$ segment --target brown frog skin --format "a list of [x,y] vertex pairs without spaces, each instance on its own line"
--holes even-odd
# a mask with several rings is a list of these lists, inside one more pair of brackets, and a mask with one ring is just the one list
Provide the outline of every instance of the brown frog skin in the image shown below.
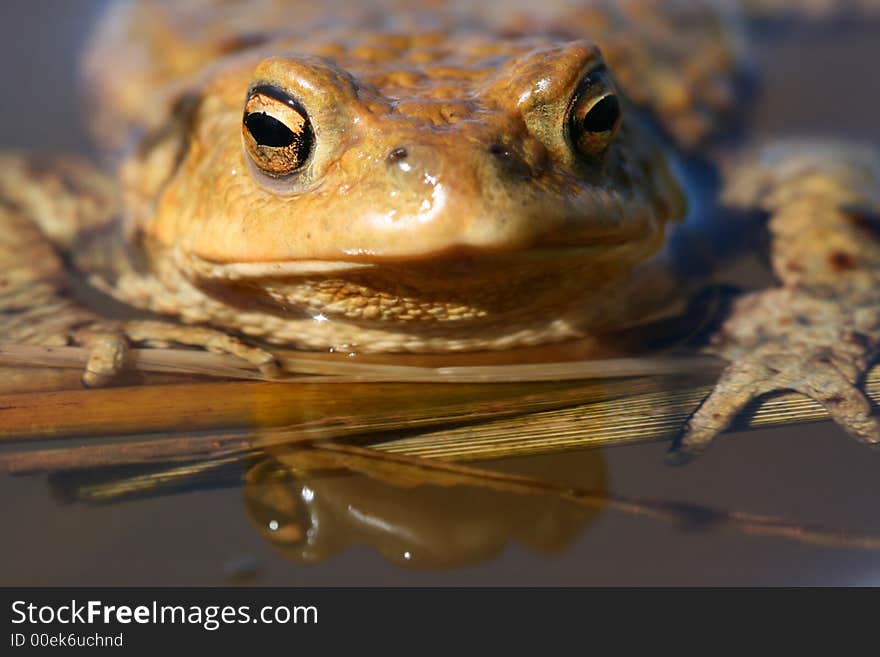
[[[457,2],[412,6],[393,1],[315,6],[286,0],[165,2],[121,3],[99,29],[85,66],[93,91],[94,129],[119,174],[109,182],[82,163],[39,166],[26,157],[5,157],[0,182],[7,261],[3,342],[89,345],[93,351],[84,381],[102,384],[124,367],[127,344],[175,342],[231,352],[271,371],[275,345],[317,350],[442,353],[506,349],[587,337],[597,340],[657,313],[689,287],[670,261],[669,240],[691,220],[677,161],[708,143],[734,109],[744,50],[732,3],[632,1],[504,2],[480,9]],[[714,352],[733,361],[715,392],[693,417],[674,447],[679,456],[696,455],[753,397],[790,387],[816,398],[855,437],[880,442],[880,428],[856,384],[874,357],[880,337],[880,246],[877,239],[880,171],[875,153],[848,145],[802,142],[764,146],[727,162],[723,205],[768,215],[779,287],[743,297],[714,342]],[[61,252],[100,289],[129,306],[167,318],[114,320],[97,316],[69,298]],[[800,3],[750,2],[749,11],[798,10]],[[840,12],[876,12],[873,1],[836,3]]]
[[[152,310],[235,330],[263,341],[311,349],[426,352],[494,349],[575,338],[591,328],[619,326],[626,304],[615,294],[632,268],[662,246],[665,222],[682,216],[681,200],[661,150],[638,125],[619,129],[613,115],[581,156],[573,149],[565,128],[570,103],[581,92],[583,105],[618,102],[597,50],[585,42],[565,43],[529,38],[488,47],[484,37],[463,37],[453,58],[439,35],[397,38],[396,47],[352,35],[344,42],[395,62],[378,67],[363,55],[336,54],[332,63],[313,57],[244,57],[202,87],[184,160],[158,193],[140,188],[141,181],[153,178],[151,158],[128,162],[126,174],[138,196],[156,200],[131,217],[150,263],[148,277],[135,272],[118,280],[114,294]],[[308,108],[310,153],[296,170],[280,155],[281,177],[260,167],[276,166],[265,156],[254,156],[241,144],[253,139],[247,127],[242,132],[242,89],[260,102],[270,92]],[[412,91],[414,76],[431,80],[426,91]],[[282,100],[270,99],[268,112],[290,109]],[[222,180],[223,194],[198,193]],[[310,50],[323,54],[328,44],[319,41]],[[582,89],[591,74],[595,87]],[[283,52],[295,45],[272,45]]]

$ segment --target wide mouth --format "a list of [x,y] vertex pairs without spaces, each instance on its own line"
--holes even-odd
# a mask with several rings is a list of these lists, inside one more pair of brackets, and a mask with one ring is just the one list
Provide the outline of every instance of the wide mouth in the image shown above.
[[342,321],[364,326],[459,333],[469,328],[494,326],[496,333],[509,326],[546,324],[588,304],[597,310],[615,296],[611,293],[636,263],[648,254],[643,244],[641,251],[630,245],[559,249],[543,248],[511,253],[457,253],[427,260],[388,260],[377,262],[317,261],[214,263],[190,257],[184,269],[186,275],[205,293],[229,306],[272,314],[278,317]]
[[612,260],[618,263],[635,263],[655,249],[643,243],[633,244],[630,239],[610,240],[585,246],[561,248],[551,247],[534,248],[517,251],[491,251],[458,249],[430,256],[396,257],[378,257],[367,253],[353,254],[351,259],[320,260],[316,259],[303,259],[279,261],[259,261],[215,262],[195,255],[178,253],[178,259],[185,262],[185,269],[192,277],[209,281],[243,281],[251,279],[285,279],[342,276],[365,274],[371,270],[387,269],[401,271],[430,271],[442,276],[476,273],[496,268],[510,271],[545,267],[559,270],[576,263],[602,264]]

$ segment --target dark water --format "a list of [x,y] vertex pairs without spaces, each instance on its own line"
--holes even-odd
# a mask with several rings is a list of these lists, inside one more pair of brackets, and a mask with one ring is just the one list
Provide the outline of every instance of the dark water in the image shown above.
[[[409,541],[428,554],[425,542],[446,543],[446,553],[474,560],[470,565],[430,571],[395,566],[367,544],[345,546],[333,557],[315,564],[272,546],[268,527],[279,507],[266,507],[267,498],[282,506],[293,488],[230,487],[105,506],[60,503],[44,477],[16,478],[1,476],[0,495],[4,536],[0,550],[0,585],[95,584],[218,584],[236,582],[283,585],[435,584],[697,584],[880,585],[880,554],[825,548],[719,530],[696,530],[607,510],[596,513],[575,512],[557,503],[541,504],[493,494],[469,496],[393,496],[370,482],[314,483],[312,492],[346,512],[359,511],[362,524],[354,540],[378,545],[399,561]],[[610,493],[744,510],[857,531],[880,533],[880,454],[859,446],[832,425],[828,423],[726,436],[699,462],[679,470],[663,465],[664,444],[614,448],[588,454],[541,457],[506,466],[527,472],[552,472],[564,480],[582,478],[583,485],[603,484]],[[880,144],[880,99],[875,68],[880,52],[880,27],[859,26],[828,32],[797,30],[774,42],[762,35],[757,64],[764,73],[764,93],[755,103],[753,135],[835,134]],[[0,10],[3,96],[0,144],[3,148],[84,149],[88,143],[77,119],[76,54],[96,11],[94,2],[45,0],[31,3],[5,3]]]

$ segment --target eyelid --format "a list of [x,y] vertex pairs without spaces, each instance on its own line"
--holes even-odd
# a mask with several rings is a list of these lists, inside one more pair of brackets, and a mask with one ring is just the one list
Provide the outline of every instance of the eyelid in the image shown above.
[[273,99],[288,105],[301,113],[305,113],[305,111],[299,102],[294,99],[291,95],[282,89],[274,85],[268,84],[256,84],[249,89],[247,95],[248,100],[257,95],[262,95]]
[[[617,90],[611,79],[605,66],[604,65],[587,73],[581,80],[572,96],[571,102],[569,108],[569,113],[583,100],[587,98],[593,98],[597,103],[604,95],[617,94]],[[600,89],[605,91],[605,93],[590,93],[595,89]]]

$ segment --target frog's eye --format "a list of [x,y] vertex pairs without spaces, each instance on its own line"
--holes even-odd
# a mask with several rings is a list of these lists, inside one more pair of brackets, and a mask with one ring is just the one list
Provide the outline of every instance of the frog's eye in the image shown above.
[[293,173],[305,165],[312,151],[314,143],[314,132],[305,110],[293,99],[280,89],[270,86],[259,86],[251,90],[245,106],[242,129],[244,144],[249,155],[258,168],[272,177],[282,177]]
[[621,105],[615,89],[605,72],[599,71],[587,76],[581,83],[570,107],[568,121],[568,130],[570,138],[579,153],[586,158],[594,159],[602,156],[611,144],[620,129],[622,118]]

